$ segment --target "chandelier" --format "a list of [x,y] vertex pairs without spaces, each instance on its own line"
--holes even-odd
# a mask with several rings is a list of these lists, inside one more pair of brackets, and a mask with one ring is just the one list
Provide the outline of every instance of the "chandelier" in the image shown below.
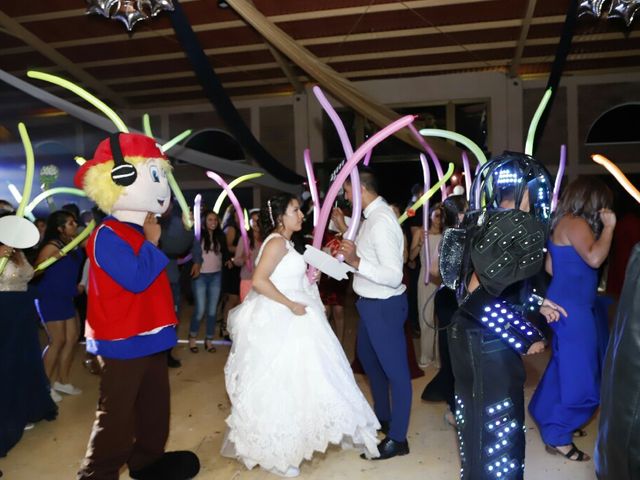
[[623,19],[628,28],[633,21],[636,14],[640,8],[640,0],[579,0],[578,15],[591,15],[596,17],[600,17],[604,15],[609,19]]
[[174,8],[172,0],[86,0],[87,5],[86,14],[98,14],[105,17],[121,21],[125,26],[130,33],[135,24],[142,20],[155,16],[163,10],[173,11]]

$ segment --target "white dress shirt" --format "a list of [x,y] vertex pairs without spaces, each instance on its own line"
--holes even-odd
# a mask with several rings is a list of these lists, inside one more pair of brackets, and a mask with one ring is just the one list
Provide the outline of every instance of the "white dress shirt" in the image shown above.
[[360,227],[356,240],[356,251],[360,261],[358,269],[354,276],[353,289],[356,294],[364,298],[386,299],[403,293],[406,288],[402,283],[403,273],[403,255],[404,237],[396,216],[391,208],[382,197],[377,197],[363,212],[365,218]]

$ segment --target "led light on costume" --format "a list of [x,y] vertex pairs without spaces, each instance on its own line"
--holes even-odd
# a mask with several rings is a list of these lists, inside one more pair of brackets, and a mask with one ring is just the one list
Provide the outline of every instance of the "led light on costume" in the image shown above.
[[[527,353],[533,344],[543,340],[542,333],[525,317],[531,307],[523,302],[523,297],[536,299],[519,282],[527,280],[542,270],[551,196],[549,174],[543,166],[526,154],[506,152],[481,166],[470,191],[470,209],[458,231],[462,235],[443,237],[442,250],[448,252],[451,246],[446,241],[460,241],[464,246],[458,255],[459,264],[450,266],[457,274],[458,298],[461,303],[453,327],[454,339],[461,339],[472,332],[478,332],[477,341],[472,341],[464,354],[461,340],[454,340],[452,354],[455,369],[477,361],[480,368],[490,368],[492,362],[504,362],[504,374],[486,379],[487,371],[481,371],[483,385],[487,384],[487,390],[478,391],[475,375],[455,381],[457,394],[479,418],[459,429],[462,442],[479,442],[470,449],[460,444],[464,479],[523,479],[524,429],[524,394],[514,395],[509,388],[520,388],[519,381],[522,364],[519,356]],[[466,291],[467,280],[473,271],[481,285],[470,293]],[[483,346],[490,343],[495,346],[488,350]],[[512,395],[496,401],[504,394]]]
[[[497,300],[493,304],[484,306],[480,320],[482,325],[494,332],[513,349],[520,354],[525,354],[534,342],[540,341],[544,338],[542,334],[532,323],[528,321],[524,313],[523,313],[512,304],[504,300]],[[465,304],[460,306],[466,311],[474,314],[479,310],[477,306],[476,298],[482,295],[479,288],[471,294]],[[499,411],[502,407],[498,404],[488,407]],[[487,413],[494,413],[490,411]]]

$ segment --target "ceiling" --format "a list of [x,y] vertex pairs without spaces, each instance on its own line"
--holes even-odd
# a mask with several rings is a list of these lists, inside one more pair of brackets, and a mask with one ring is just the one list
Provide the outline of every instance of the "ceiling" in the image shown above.
[[[553,60],[570,0],[503,0],[499,1],[455,0],[254,0],[255,7],[300,44],[350,80],[357,80],[479,71],[501,71],[521,76],[547,76]],[[26,69],[38,69],[74,78],[119,109],[207,102],[173,32],[167,12],[137,24],[132,35],[128,35],[121,23],[94,15],[86,16],[84,0],[10,1],[0,6],[0,67],[24,79]],[[260,35],[230,8],[219,8],[217,0],[181,0],[182,5],[209,59],[230,95],[236,97],[290,94],[310,79],[301,70],[274,54]],[[623,23],[583,17],[579,21],[565,72],[571,74],[640,70],[640,35],[637,28],[626,29]],[[58,95],[69,98],[68,94],[53,87]],[[287,72],[295,78],[289,82]]]

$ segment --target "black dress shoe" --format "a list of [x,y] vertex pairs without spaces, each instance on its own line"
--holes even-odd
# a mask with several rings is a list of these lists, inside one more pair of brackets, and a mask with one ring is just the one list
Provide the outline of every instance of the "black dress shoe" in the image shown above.
[[152,464],[136,471],[130,471],[130,478],[137,480],[188,480],[193,478],[199,473],[200,467],[199,459],[193,452],[186,451],[165,452],[162,457]]
[[181,366],[181,362],[169,353],[167,357],[167,363],[169,368],[180,368]]
[[377,431],[378,432],[380,432],[386,435],[388,434],[389,430],[389,422],[387,421],[381,421],[379,422],[381,426]]
[[[383,460],[395,457],[409,454],[409,446],[407,441],[401,442],[396,441],[388,437],[385,437],[378,446],[380,456],[376,458],[371,458],[371,460]],[[361,458],[368,459],[365,454],[361,454]]]

